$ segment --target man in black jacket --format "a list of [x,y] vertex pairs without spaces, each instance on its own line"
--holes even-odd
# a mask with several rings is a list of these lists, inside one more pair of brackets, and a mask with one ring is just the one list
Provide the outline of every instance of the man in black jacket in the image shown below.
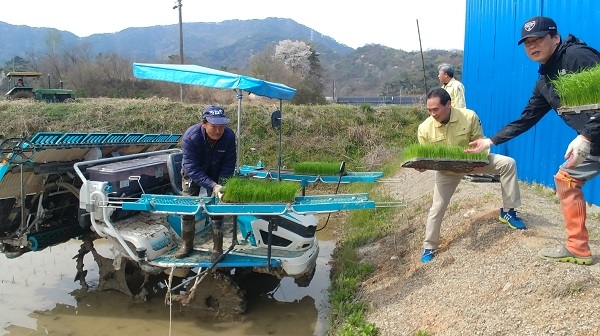
[[[527,105],[518,119],[508,124],[489,139],[479,139],[468,144],[472,147],[466,152],[478,152],[489,149],[491,145],[503,143],[523,133],[533,127],[549,110],[561,108],[561,102],[551,81],[561,75],[577,72],[593,67],[600,62],[600,53],[571,34],[562,40],[558,32],[556,23],[549,17],[537,16],[526,21],[522,28],[521,37],[518,44],[524,44],[526,54],[531,60],[541,63],[538,71],[540,75]],[[542,249],[539,254],[544,259],[588,265],[592,263],[592,255],[588,244],[589,236],[585,223],[586,217],[586,203],[581,189],[585,183],[600,173],[600,113],[581,113],[577,114],[559,114],[565,123],[579,133],[569,145],[565,154],[566,162],[561,165],[558,172],[554,177],[557,191],[563,214],[567,236],[567,244],[557,249]]]
[[[183,154],[182,167],[182,191],[185,196],[199,196],[201,187],[206,189],[208,195],[219,194],[222,188],[220,183],[234,174],[237,157],[236,150],[235,134],[227,125],[231,120],[225,116],[223,108],[216,106],[208,106],[203,113],[201,122],[188,128],[182,138],[182,150]],[[174,256],[178,258],[183,258],[189,255],[193,249],[193,245],[195,234],[195,215],[183,215],[182,220],[182,234],[183,244]],[[213,248],[211,259],[215,261],[223,252],[223,216],[210,216],[212,230]]]

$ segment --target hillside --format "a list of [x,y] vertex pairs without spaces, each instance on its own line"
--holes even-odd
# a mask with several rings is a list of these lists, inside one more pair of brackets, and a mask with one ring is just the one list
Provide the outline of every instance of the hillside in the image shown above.
[[[309,41],[322,53],[326,62],[340,55],[346,55],[354,50],[330,37],[314,31],[310,28],[290,19],[274,18],[268,18],[260,20],[229,20],[217,23],[207,22],[183,23],[184,55],[186,60],[192,63],[200,63],[207,67],[238,69],[247,68],[249,56],[263,50],[265,46],[275,44],[281,40],[287,39]],[[95,34],[85,37],[79,37],[70,32],[47,28],[37,28],[25,26],[17,26],[0,22],[0,38],[3,42],[3,47],[0,51],[0,62],[5,62],[16,55],[26,58],[31,54],[43,53],[50,39],[60,48],[68,50],[78,46],[85,46],[85,52],[90,55],[107,54],[113,53],[128,57],[137,62],[165,62],[171,55],[179,55],[179,24],[160,26],[128,28],[116,33],[106,34]]]
[[[392,224],[394,233],[362,248],[360,254],[365,262],[375,264],[376,271],[363,285],[360,298],[368,303],[370,308],[367,319],[379,327],[383,335],[427,335],[600,335],[600,323],[596,313],[600,310],[600,266],[597,256],[592,267],[541,260],[537,255],[539,248],[559,246],[564,243],[563,219],[555,197],[549,189],[538,186],[521,184],[523,205],[518,212],[528,226],[528,230],[522,231],[511,230],[496,219],[501,201],[500,183],[477,183],[462,181],[455,194],[443,221],[441,251],[432,262],[425,264],[420,263],[424,225],[431,200],[434,172],[419,173],[411,169],[402,169],[394,176],[405,181],[385,189],[385,193],[408,202],[408,207],[396,214]],[[591,249],[600,254],[600,223],[596,214],[588,217]]]
[[[318,53],[323,72],[324,96],[333,96],[334,84],[337,96],[390,95],[425,94],[425,80],[428,88],[438,85],[437,65],[446,61],[456,66],[456,77],[461,80],[463,51],[459,50],[427,50],[422,54],[426,71],[423,75],[423,64],[420,53],[415,51],[408,52],[370,43],[356,50],[336,41],[334,37],[329,37],[290,19],[269,18],[261,20],[230,20],[217,23],[187,23],[183,24],[184,38],[184,62],[249,75],[250,58],[271,46],[275,46],[282,40],[304,41],[310,43]],[[85,63],[97,58],[108,57],[112,66],[122,59],[125,64],[136,62],[159,63],[177,62],[179,53],[178,24],[138,28],[129,28],[113,34],[96,34],[85,37],[79,37],[69,32],[48,28],[39,28],[11,25],[0,21],[0,38],[4,46],[0,50],[0,70],[11,71],[14,60],[27,62],[22,70],[37,70],[57,76],[54,67],[60,62],[61,78],[52,78],[53,83],[63,80],[65,87],[77,90],[77,80],[69,77],[69,71],[75,68],[74,63]],[[112,78],[131,78],[131,71],[125,67],[102,72]],[[101,93],[89,93],[89,97],[107,96]],[[122,81],[120,85],[128,87],[128,82]],[[112,58],[112,54],[120,56],[116,60]],[[78,82],[87,82],[92,80],[87,78]],[[105,76],[95,75],[94,80]],[[48,50],[51,41],[53,46]]]

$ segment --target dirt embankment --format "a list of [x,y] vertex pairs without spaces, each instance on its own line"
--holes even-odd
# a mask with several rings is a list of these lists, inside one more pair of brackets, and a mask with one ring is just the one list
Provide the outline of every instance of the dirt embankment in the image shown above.
[[[556,198],[549,191],[538,186],[521,184],[522,206],[517,212],[529,228],[524,231],[515,231],[497,220],[498,210],[501,205],[500,183],[477,183],[462,181],[455,194],[442,224],[442,238],[440,250],[433,262],[425,264],[420,263],[425,220],[430,205],[434,172],[419,173],[411,169],[400,170],[398,175],[404,182],[385,186],[389,194],[408,203],[407,208],[399,212],[395,219],[396,233],[363,248],[361,254],[366,262],[374,263],[377,271],[366,281],[360,298],[370,304],[369,321],[376,323],[384,335],[414,335],[420,330],[436,336],[447,335],[600,335],[600,280],[600,260],[595,256],[592,267],[541,260],[537,254],[540,248],[562,245],[565,240],[562,215]],[[598,216],[590,216],[587,223],[592,251],[600,256],[600,233]]]

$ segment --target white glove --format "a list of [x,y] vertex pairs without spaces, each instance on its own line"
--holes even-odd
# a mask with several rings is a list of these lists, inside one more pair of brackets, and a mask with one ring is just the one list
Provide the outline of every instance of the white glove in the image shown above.
[[591,142],[588,139],[581,135],[578,135],[569,145],[566,152],[564,157],[567,161],[566,168],[573,168],[577,166],[583,162],[587,158],[590,153]]
[[217,197],[221,198],[223,194],[222,193],[221,191],[223,187],[221,185],[217,184],[215,184],[215,186],[213,188],[213,196],[217,196]]
[[489,152],[490,148],[493,144],[493,142],[488,138],[485,138],[472,141],[468,143],[468,145],[473,148],[468,148],[464,151],[467,153],[476,153],[485,152],[483,151]]

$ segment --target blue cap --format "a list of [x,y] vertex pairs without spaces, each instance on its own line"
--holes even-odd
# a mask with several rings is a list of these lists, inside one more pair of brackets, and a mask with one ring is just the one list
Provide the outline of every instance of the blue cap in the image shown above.
[[203,113],[203,119],[204,119],[210,123],[216,125],[225,125],[230,123],[230,119],[225,116],[223,108],[216,106],[212,105],[207,107]]

